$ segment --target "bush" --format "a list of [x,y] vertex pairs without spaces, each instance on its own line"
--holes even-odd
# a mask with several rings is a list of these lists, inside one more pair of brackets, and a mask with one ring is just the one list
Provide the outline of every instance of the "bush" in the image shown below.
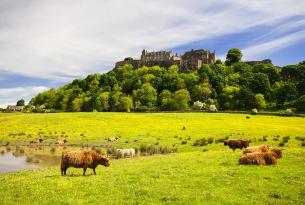
[[291,136],[287,136],[282,138],[284,139],[282,140],[285,144],[286,143],[289,141],[290,137]]
[[212,112],[217,112],[218,111],[216,105],[213,104],[209,106],[209,111]]
[[262,142],[263,141],[267,141],[267,137],[269,136],[263,136]]
[[193,108],[195,110],[202,110],[203,106],[204,108],[204,103],[200,102],[201,101],[196,101],[195,103],[194,101]]
[[207,140],[209,144],[212,144],[214,142],[214,138],[213,137],[209,137]]
[[305,146],[305,141],[302,141],[301,144],[302,148],[303,147]]
[[216,145],[218,143],[222,143],[230,137],[223,137],[225,138],[220,138],[215,140]]
[[187,140],[182,140],[181,143],[182,145],[187,144]]
[[253,109],[252,109],[250,114],[253,115],[254,115],[258,114],[258,110],[255,108]]
[[209,144],[207,139],[205,138],[200,138],[202,139],[198,139],[194,142],[193,146],[205,146]]
[[284,142],[280,142],[279,145],[281,147],[285,146],[285,143]]

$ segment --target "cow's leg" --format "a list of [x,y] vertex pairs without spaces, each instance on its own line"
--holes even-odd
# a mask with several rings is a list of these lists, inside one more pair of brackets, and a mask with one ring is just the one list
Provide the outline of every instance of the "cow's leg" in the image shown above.
[[83,175],[85,175],[86,171],[87,168],[85,166],[83,169]]
[[61,169],[61,175],[63,176],[64,175],[64,171],[62,167]]
[[67,168],[64,168],[63,173],[64,171],[64,175],[66,175]]
[[94,167],[93,170],[95,176],[96,174],[96,172]]

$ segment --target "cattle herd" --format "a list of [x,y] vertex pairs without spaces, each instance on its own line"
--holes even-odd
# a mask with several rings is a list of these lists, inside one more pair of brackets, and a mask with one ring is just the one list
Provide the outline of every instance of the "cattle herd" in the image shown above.
[[[239,164],[250,165],[274,165],[277,163],[277,159],[281,158],[282,154],[281,149],[270,149],[269,145],[265,145],[255,146],[249,147],[251,140],[243,140],[225,140],[223,145],[230,147],[234,151],[237,149],[243,149],[243,155],[239,159]],[[79,168],[83,168],[83,175],[85,175],[87,167],[93,169],[94,174],[96,174],[95,170],[98,165],[102,165],[107,167],[110,166],[110,159],[100,154],[93,150],[88,150],[84,151],[65,151],[62,153],[61,170],[61,175],[66,175],[66,170],[70,167]],[[134,157],[136,153],[135,154],[135,149],[131,148],[132,149],[117,149],[116,151],[123,157]]]
[[275,149],[271,149],[270,150],[269,145],[265,145],[255,146],[249,147],[250,140],[225,140],[224,143],[225,146],[229,146],[234,152],[236,148],[237,149],[245,149],[243,150],[243,154],[239,159],[239,164],[250,165],[273,165],[277,164],[277,159],[281,158],[282,156],[282,151],[279,149],[273,148]]

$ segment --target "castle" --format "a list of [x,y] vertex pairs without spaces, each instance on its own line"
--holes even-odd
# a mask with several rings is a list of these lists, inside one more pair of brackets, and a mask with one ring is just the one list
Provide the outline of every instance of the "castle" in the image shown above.
[[216,56],[214,51],[212,52],[208,50],[198,49],[200,50],[191,50],[187,52],[180,56],[176,53],[169,51],[165,51],[149,52],[144,49],[141,55],[140,60],[135,60],[129,57],[124,59],[123,61],[120,61],[115,64],[115,68],[116,68],[125,64],[130,64],[134,66],[132,67],[138,68],[142,66],[151,66],[158,65],[164,67],[168,67],[172,65],[178,65],[180,70],[180,71],[189,70],[197,70],[204,64],[214,64]]

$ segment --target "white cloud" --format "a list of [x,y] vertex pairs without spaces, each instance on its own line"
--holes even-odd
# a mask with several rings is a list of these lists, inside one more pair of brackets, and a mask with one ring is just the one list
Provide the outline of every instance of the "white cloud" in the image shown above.
[[[174,47],[194,41],[207,39],[236,32],[240,32],[255,25],[269,25],[281,19],[296,15],[303,15],[305,11],[305,1],[293,0],[246,1],[242,0],[222,0],[217,2],[210,0],[156,0],[152,1],[132,0],[128,1],[110,0],[105,1],[93,0],[84,1],[76,0],[13,1],[3,0],[0,3],[0,69],[7,71],[30,76],[58,80],[69,79],[69,76],[83,76],[89,73],[112,68],[114,62],[126,56],[138,56],[142,48],[155,49],[163,49]],[[293,41],[284,41],[287,45]]]
[[26,87],[6,88],[0,88],[0,108],[6,108],[7,104],[8,105],[16,104],[17,100],[22,99],[26,100],[24,101],[29,101],[33,96],[41,92],[48,90],[49,88],[42,86],[32,86],[30,87]]
[[302,39],[305,39],[305,30],[297,32],[296,32],[277,39],[271,41],[265,42],[251,46],[242,50],[242,51],[244,55],[244,59],[247,60],[261,57],[261,56],[271,52],[274,50],[280,49],[286,47],[286,46],[297,42]]

